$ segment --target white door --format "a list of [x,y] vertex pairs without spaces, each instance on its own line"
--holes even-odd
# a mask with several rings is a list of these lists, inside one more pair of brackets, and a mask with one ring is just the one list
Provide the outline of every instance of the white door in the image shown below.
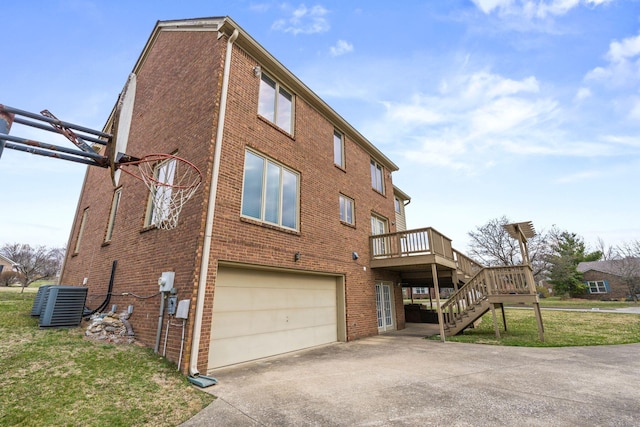
[[335,277],[283,272],[223,267],[219,267],[214,294],[211,340],[210,344],[208,369],[230,365],[337,341],[337,286]]
[[376,283],[376,300],[377,310],[378,328],[380,332],[395,329],[393,322],[393,315],[392,292],[391,285],[382,283]]

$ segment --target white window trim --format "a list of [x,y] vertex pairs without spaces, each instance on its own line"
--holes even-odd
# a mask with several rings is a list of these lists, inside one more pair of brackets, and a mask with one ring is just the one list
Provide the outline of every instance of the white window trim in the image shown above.
[[[600,280],[596,281],[587,281],[587,287],[589,288],[590,294],[603,294],[608,293],[607,290],[606,285],[604,280]],[[593,290],[595,286],[596,291],[593,291]],[[602,289],[604,290],[599,290]]]
[[[343,194],[339,194],[340,210],[340,222],[354,226],[355,226],[355,200]],[[347,215],[347,211],[346,209],[348,203],[351,207],[351,221],[348,221]],[[343,213],[342,208],[343,204],[345,208],[344,219],[343,218]],[[344,199],[344,205],[342,202]]]
[[[385,194],[384,171],[384,167],[377,162],[373,159],[371,159],[370,166],[372,188],[376,191],[384,195]],[[380,180],[379,185],[380,188],[377,188],[378,180],[378,171]]]
[[[263,168],[262,185],[262,192],[260,212],[260,219],[243,213],[245,190],[245,172],[246,164],[243,168],[243,184],[241,196],[241,208],[240,213],[241,217],[267,224],[273,225],[279,227],[289,230],[299,231],[300,219],[300,173],[265,155],[250,149],[245,149],[245,162],[246,160],[246,153],[250,153],[262,159],[265,164],[271,163],[295,175],[296,177],[296,201],[295,212],[296,216],[295,221],[295,228],[290,227],[282,224],[282,204],[280,202],[279,223],[275,223],[264,219],[266,215],[266,204],[267,204],[265,192],[267,191],[265,182],[267,171],[266,167]],[[280,184],[280,195],[282,199],[282,181]]]
[[[343,169],[346,169],[345,148],[345,139],[344,134],[334,129],[333,144],[334,164]],[[336,144],[337,140],[335,139],[339,139],[340,145],[340,162],[336,162]]]
[[117,215],[117,211],[120,203],[122,192],[122,187],[115,190],[113,195],[111,209],[107,226],[107,229],[105,235],[105,242],[110,242],[112,238],[115,221]]
[[74,254],[75,254],[79,253],[81,242],[86,224],[86,223],[88,216],[88,212],[89,208],[88,207],[83,210],[83,212],[78,232],[75,246],[74,247]]
[[398,197],[394,197],[394,202],[395,212],[399,214],[402,214],[402,202]]
[[[153,227],[167,219],[169,212],[169,201],[173,188],[170,186],[153,186],[149,193],[144,225],[146,227]],[[177,163],[175,159],[172,158],[163,160],[154,165],[153,170],[154,178],[166,184],[172,184],[176,174]],[[161,218],[156,217],[156,211],[154,207],[157,202],[161,202],[166,205]],[[165,175],[168,170],[171,179],[162,179],[160,176],[160,171],[166,168]]]
[[[263,81],[263,76],[273,82],[275,86],[274,91],[273,117],[273,121],[263,115],[260,111],[260,101],[258,101],[258,114],[265,119],[283,131],[293,136],[295,127],[294,125],[295,121],[295,97],[292,91],[280,84],[277,79],[273,78],[268,73],[260,72],[260,87]],[[279,95],[281,90],[291,97],[289,130],[284,128],[278,124],[278,109]]]

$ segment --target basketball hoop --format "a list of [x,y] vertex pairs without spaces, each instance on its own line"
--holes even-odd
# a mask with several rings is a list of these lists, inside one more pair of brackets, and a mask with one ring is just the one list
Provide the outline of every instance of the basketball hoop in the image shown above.
[[[182,158],[169,154],[148,154],[137,160],[117,164],[117,167],[125,173],[134,177],[145,184],[151,193],[151,223],[160,229],[174,229],[177,225],[180,212],[185,203],[191,198],[198,188],[202,181],[202,173],[194,164]],[[137,166],[137,173],[133,170],[132,166]]]

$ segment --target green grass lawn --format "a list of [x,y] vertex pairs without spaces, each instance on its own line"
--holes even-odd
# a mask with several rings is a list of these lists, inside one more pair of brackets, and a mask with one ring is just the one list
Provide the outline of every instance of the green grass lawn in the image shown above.
[[[618,314],[591,312],[542,311],[542,315],[545,331],[545,342],[539,342],[536,320],[533,310],[513,309],[505,309],[508,332],[503,331],[501,314],[497,313],[500,327],[501,339],[495,337],[493,319],[490,311],[483,316],[481,324],[475,329],[467,329],[459,336],[447,337],[447,341],[513,346],[546,347],[575,346],[606,345],[636,343],[640,342],[640,315],[632,314]],[[438,335],[430,339],[440,339]]]
[[550,297],[546,298],[540,298],[540,307],[559,308],[601,308],[610,309],[632,307],[637,307],[638,305],[632,302],[614,301],[601,301],[576,298],[563,299],[559,297]]
[[3,289],[0,294],[0,425],[5,426],[143,426],[175,426],[187,420],[211,402],[214,397],[196,389],[177,371],[175,366],[147,349],[134,345],[115,345],[93,342],[83,338],[84,328],[58,329],[38,329],[37,320],[29,316],[35,294]]

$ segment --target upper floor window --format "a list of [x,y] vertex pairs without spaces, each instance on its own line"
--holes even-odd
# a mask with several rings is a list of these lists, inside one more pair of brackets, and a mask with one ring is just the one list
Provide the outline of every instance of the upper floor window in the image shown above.
[[115,190],[113,197],[112,204],[105,237],[105,242],[110,242],[112,237],[114,225],[122,191],[122,187]]
[[372,159],[370,165],[371,163],[371,176],[372,188],[381,193],[384,194],[384,176],[383,172],[384,170],[382,166]]
[[88,208],[85,208],[83,212],[77,236],[76,241],[74,248],[74,254],[75,254],[79,253],[81,241],[82,239],[86,223],[88,216]]
[[171,186],[174,181],[177,163],[175,159],[170,158],[160,162],[154,166],[153,176],[160,185],[155,185],[150,194],[147,206],[147,213],[145,217],[145,227],[162,224],[164,222],[169,220],[171,196],[173,188]]
[[298,230],[299,192],[299,174],[272,160],[250,151],[246,151],[243,183],[242,204],[242,215],[291,229]]
[[340,220],[348,224],[353,225],[355,224],[354,209],[354,200],[344,195],[340,194],[339,198],[340,212]]
[[401,207],[401,202],[399,198],[395,197],[394,200],[395,207],[395,211],[396,213],[400,213],[402,212]]
[[293,104],[293,96],[278,83],[262,72],[261,76],[258,107],[258,113],[266,119],[277,125],[280,128],[290,134],[292,134]]
[[337,131],[334,131],[333,141],[334,143],[334,163],[344,169],[345,167],[344,144],[344,138],[342,134]]

